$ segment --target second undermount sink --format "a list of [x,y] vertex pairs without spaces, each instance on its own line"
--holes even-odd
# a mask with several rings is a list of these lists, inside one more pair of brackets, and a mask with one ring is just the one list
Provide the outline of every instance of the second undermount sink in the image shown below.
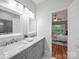
[[17,43],[25,44],[27,44],[30,43],[26,40],[22,40]]
[[30,42],[34,41],[34,38],[25,38],[25,41]]

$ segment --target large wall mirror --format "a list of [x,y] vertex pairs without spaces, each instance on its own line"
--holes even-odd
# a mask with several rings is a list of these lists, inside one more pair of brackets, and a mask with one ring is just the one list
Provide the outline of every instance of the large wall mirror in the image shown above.
[[8,12],[0,9],[0,35],[5,34],[18,33],[20,32],[20,17],[19,16]]
[[29,36],[37,36],[37,20],[34,18],[30,18],[29,21]]

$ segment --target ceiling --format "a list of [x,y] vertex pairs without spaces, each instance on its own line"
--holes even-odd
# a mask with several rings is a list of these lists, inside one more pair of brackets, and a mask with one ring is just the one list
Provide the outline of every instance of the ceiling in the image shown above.
[[46,0],[32,0],[35,4],[39,4],[45,1]]

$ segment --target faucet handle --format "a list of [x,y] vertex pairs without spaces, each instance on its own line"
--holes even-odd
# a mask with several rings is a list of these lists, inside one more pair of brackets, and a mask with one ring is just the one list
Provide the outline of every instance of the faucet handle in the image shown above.
[[18,42],[18,40],[15,40],[15,42]]

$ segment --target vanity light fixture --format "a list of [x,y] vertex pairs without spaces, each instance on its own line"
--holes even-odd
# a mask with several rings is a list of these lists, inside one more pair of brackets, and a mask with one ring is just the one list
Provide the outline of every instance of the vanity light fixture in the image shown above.
[[29,15],[29,17],[33,19],[35,18],[34,12],[33,14],[30,10]]
[[23,11],[24,10],[24,6],[21,4],[19,2],[17,6],[19,10]]
[[12,9],[13,8],[17,7],[17,2],[14,0],[9,0],[9,5]]
[[30,18],[34,19],[35,17],[34,13],[33,13],[27,8],[24,9],[24,10],[26,14],[28,14]]
[[24,10],[25,13],[29,14],[29,9],[25,7]]
[[15,8],[21,11],[22,12],[23,12],[28,15],[31,19],[34,19],[35,17],[34,13],[32,12],[27,8],[20,3],[14,0],[8,0],[9,5],[11,8]]

